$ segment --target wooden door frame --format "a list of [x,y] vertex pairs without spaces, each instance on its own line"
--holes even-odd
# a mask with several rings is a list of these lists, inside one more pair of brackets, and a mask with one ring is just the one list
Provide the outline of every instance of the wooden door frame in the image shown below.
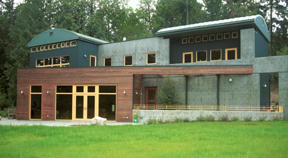
[[145,87],[145,104],[148,104],[148,90],[150,89],[154,89],[155,91],[155,101],[154,99],[156,105],[157,103],[157,97],[158,93],[157,92],[157,87]]

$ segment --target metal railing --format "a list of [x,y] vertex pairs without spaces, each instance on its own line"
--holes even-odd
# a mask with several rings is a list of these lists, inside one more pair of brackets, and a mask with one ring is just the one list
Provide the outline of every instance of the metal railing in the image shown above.
[[171,105],[147,104],[134,104],[133,109],[146,110],[196,110],[215,111],[257,111],[276,112],[283,112],[283,106],[255,106],[251,105],[247,106],[242,106],[224,105],[219,105],[221,106],[213,105]]

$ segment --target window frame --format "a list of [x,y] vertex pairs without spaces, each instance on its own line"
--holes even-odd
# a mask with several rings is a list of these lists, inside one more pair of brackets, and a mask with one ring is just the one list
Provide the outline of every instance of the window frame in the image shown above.
[[[147,53],[146,56],[146,65],[150,65],[157,64],[157,53],[155,52],[153,53]],[[148,63],[148,59],[149,55],[153,55],[154,53],[155,57],[155,62],[153,63]]]
[[[231,35],[230,32],[225,32],[223,36],[223,37],[225,40],[230,39],[231,39]],[[226,38],[226,35],[230,36]]]
[[[195,43],[195,39],[194,36],[191,36],[188,38],[188,43],[193,44]],[[192,39],[192,40],[191,40]],[[192,41],[192,42],[191,42]]]
[[[125,55],[124,58],[124,66],[133,66],[133,56],[131,55]],[[131,65],[126,65],[126,57],[131,57]]]
[[[51,68],[59,66],[60,68],[64,66],[70,66],[70,55],[69,58],[69,62],[67,63],[62,63],[62,58],[67,56],[52,56],[54,57],[43,58],[37,58],[35,61],[35,68],[42,68],[53,67]],[[60,59],[60,64],[54,64],[53,58],[55,58],[55,57],[59,57]],[[46,65],[45,63],[45,59],[49,59],[49,58],[53,59],[51,60],[51,64],[50,65]],[[37,64],[37,60],[43,60],[43,64],[42,66],[38,66]]]
[[[197,51],[196,52],[196,62],[207,62],[208,60],[208,51],[206,50],[199,50]],[[206,53],[206,60],[202,61],[198,61],[198,52],[200,52],[201,51],[205,51]]]
[[[182,55],[182,63],[184,64],[191,63],[193,63],[193,52],[183,52]],[[191,62],[187,62],[187,63],[185,61],[185,55],[188,55],[186,54],[191,54]]]
[[[30,85],[29,96],[29,120],[42,120],[42,112],[43,108],[42,105],[43,99],[42,95],[43,91],[43,86],[41,85]],[[41,113],[40,118],[31,118],[31,112],[32,104],[31,106],[32,95],[41,95]],[[41,88],[41,92],[32,92],[32,87],[34,86],[40,86]]]
[[[201,43],[202,38],[201,35],[199,35],[195,37],[195,43]],[[200,40],[197,40],[198,39]]]
[[[111,67],[112,65],[112,61],[112,57],[107,57],[105,58],[104,59],[104,67]],[[110,64],[111,62],[111,65],[110,66],[106,66],[106,59],[110,59],[111,60]]]
[[[223,40],[223,33],[217,33],[216,36],[216,40]],[[218,37],[221,36],[221,38]]]
[[[76,40],[72,40],[71,42],[70,40],[70,47],[74,47],[78,45],[77,44]],[[71,44],[74,42],[75,42],[75,45]]]
[[[202,35],[202,40],[201,38],[202,42],[208,42],[209,40],[209,36],[207,35]],[[203,39],[207,38],[206,39],[206,40]]]
[[[90,55],[90,56],[89,60],[90,58],[89,62],[89,66],[92,67],[96,67],[97,63],[97,56],[93,55]],[[93,64],[91,62],[91,58],[95,57],[93,58],[95,58],[94,61],[94,66],[90,65]]]
[[[222,61],[222,55],[223,57],[222,53],[222,49],[218,48],[220,49],[211,49],[210,52],[210,61]],[[220,59],[216,60],[212,60],[212,51],[214,50],[220,50]]]
[[237,55],[238,51],[237,53],[238,49],[236,48],[226,48],[225,51],[225,60],[228,60],[228,51],[233,50],[235,51],[235,59],[232,60],[238,60],[238,53]]
[[188,38],[186,37],[181,39],[181,43],[182,45],[187,44],[188,44]]
[[[215,41],[216,39],[216,35],[214,34],[209,34],[209,41]],[[214,37],[214,39],[211,39],[211,37]]]

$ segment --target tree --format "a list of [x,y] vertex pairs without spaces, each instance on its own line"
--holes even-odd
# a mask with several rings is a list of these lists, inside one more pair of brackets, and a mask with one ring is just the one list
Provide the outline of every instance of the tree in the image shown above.
[[155,32],[162,28],[169,27],[177,26],[186,24],[187,9],[186,9],[188,4],[188,9],[189,23],[191,24],[205,21],[205,18],[203,18],[205,14],[205,13],[202,9],[201,11],[202,6],[201,4],[196,1],[198,0],[189,0],[187,5],[185,0],[168,0],[170,1],[164,0],[158,0],[156,4],[156,9],[155,16],[153,16],[153,32]]
[[140,21],[142,23],[146,26],[147,30],[151,35],[152,33],[153,27],[153,23],[152,19],[155,14],[155,2],[156,4],[155,0],[140,0],[140,7],[137,9],[136,10],[137,17]]
[[172,105],[174,105],[178,103],[175,91],[175,86],[174,82],[170,79],[170,76],[168,76],[168,77],[161,86],[160,88],[158,100],[159,100],[159,104]]

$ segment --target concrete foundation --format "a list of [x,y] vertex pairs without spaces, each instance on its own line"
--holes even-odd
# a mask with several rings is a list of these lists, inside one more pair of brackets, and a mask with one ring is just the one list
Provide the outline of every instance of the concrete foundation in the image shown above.
[[190,110],[133,110],[133,114],[138,113],[139,119],[139,123],[146,123],[150,120],[156,120],[166,122],[173,121],[177,119],[187,119],[190,121],[198,120],[196,119],[201,116],[204,117],[209,116],[213,116],[216,120],[220,120],[220,118],[224,116],[228,116],[229,119],[233,119],[231,118],[236,117],[240,120],[244,120],[246,118],[251,118],[252,121],[256,121],[265,118],[265,120],[283,119],[283,113],[281,112],[267,112],[255,111],[251,112],[247,111],[210,111]]

